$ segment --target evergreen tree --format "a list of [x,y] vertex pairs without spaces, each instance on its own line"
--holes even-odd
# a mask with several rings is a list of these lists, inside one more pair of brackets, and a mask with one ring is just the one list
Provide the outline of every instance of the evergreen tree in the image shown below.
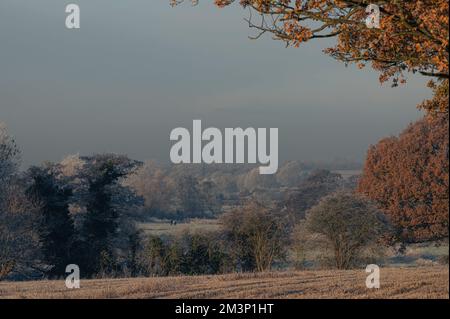
[[31,180],[31,184],[27,189],[27,194],[34,202],[38,203],[41,224],[39,228],[39,233],[42,244],[42,252],[45,264],[52,266],[47,273],[50,277],[57,276],[63,276],[67,265],[73,263],[71,259],[71,245],[73,241],[74,233],[74,226],[69,209],[69,205],[72,195],[72,188],[65,183],[61,183],[57,178],[57,172],[58,168],[55,166],[49,166],[45,167],[33,167],[29,169],[28,175]]
[[82,192],[82,199],[86,212],[80,233],[81,237],[81,242],[77,243],[81,270],[88,276],[96,274],[108,274],[116,271],[118,267],[114,249],[112,249],[117,247],[117,241],[119,237],[120,228],[123,228],[119,220],[123,212],[133,206],[136,199],[128,189],[120,184],[121,178],[127,176],[138,163],[123,156],[106,154],[83,158],[86,163],[85,167],[79,176],[83,182],[85,188]]

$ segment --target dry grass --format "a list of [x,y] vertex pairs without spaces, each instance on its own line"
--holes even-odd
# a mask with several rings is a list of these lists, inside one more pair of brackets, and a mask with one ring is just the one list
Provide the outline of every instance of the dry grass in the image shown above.
[[145,234],[150,235],[154,235],[158,236],[165,235],[176,235],[188,230],[193,232],[198,231],[218,231],[220,227],[219,221],[212,219],[193,219],[188,222],[179,222],[175,225],[171,225],[168,221],[158,221],[146,223],[142,223],[138,224],[138,228],[142,230]]
[[366,289],[365,284],[366,274],[364,270],[333,271],[329,270],[319,271],[284,272],[274,272],[258,274],[234,274],[215,276],[148,278],[91,280],[81,281],[81,288],[73,290],[66,289],[63,281],[43,281],[15,283],[11,282],[0,283],[0,298],[177,298],[445,298],[449,298],[449,267],[436,266],[419,268],[381,268],[381,289]]

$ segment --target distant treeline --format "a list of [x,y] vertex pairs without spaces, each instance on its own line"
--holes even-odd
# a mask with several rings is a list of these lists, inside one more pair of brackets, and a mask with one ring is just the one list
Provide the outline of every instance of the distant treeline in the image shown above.
[[[117,154],[100,154],[89,156],[69,156],[59,163],[48,162],[19,172],[20,152],[13,138],[0,125],[0,279],[58,278],[64,275],[67,264],[78,264],[84,277],[220,273],[234,271],[262,271],[277,267],[302,267],[311,266],[349,268],[377,257],[372,252],[385,245],[448,239],[448,114],[424,119],[410,126],[398,137],[387,138],[370,148],[362,175],[343,176],[335,171],[317,169],[295,161],[285,163],[275,175],[260,175],[257,168],[246,166],[194,166],[178,165],[162,167],[152,162],[142,163]],[[137,229],[136,223],[152,217],[172,220],[196,217],[220,219],[222,227],[219,231],[198,233],[188,232],[174,236],[148,236]],[[309,252],[324,252],[311,257],[305,258]]]

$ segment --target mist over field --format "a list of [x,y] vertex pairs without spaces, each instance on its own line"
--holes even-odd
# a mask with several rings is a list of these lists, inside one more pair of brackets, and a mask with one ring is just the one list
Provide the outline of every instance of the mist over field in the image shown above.
[[[167,298],[172,299],[211,298],[268,299],[335,298],[419,298],[448,299],[449,229],[449,54],[449,0],[382,1],[366,6],[366,1],[294,0],[155,0],[79,0],[69,5],[58,0],[1,0],[0,5],[0,267],[0,298]],[[186,308],[183,301],[178,313],[207,314],[209,306]],[[229,311],[238,313],[236,303]]]

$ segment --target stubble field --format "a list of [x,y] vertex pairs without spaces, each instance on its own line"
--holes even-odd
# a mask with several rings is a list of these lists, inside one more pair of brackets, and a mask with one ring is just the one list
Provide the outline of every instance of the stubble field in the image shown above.
[[311,271],[273,272],[256,274],[252,273],[206,276],[187,276],[156,278],[141,278],[82,280],[80,289],[69,290],[65,286],[64,280],[54,281],[14,282],[6,282],[0,283],[0,298],[136,298],[290,298],[444,298],[449,299],[449,270],[447,266],[435,266],[431,267],[407,268],[382,268],[380,282],[382,286],[378,289],[367,289],[365,283],[367,274],[364,269],[336,271],[327,270]]

